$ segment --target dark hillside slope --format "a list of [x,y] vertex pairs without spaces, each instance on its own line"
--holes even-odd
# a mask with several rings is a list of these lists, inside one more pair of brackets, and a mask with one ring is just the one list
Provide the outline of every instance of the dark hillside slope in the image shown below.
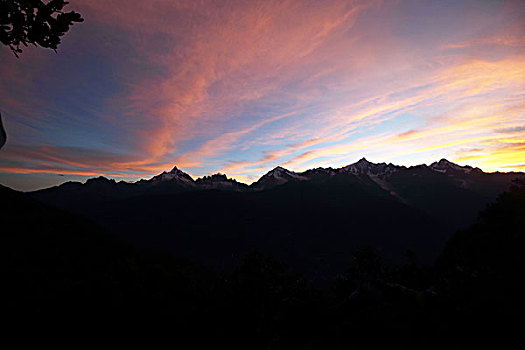
[[[301,276],[288,269],[286,265],[257,253],[250,254],[231,273],[218,278],[183,261],[134,249],[109,236],[91,222],[41,204],[20,193],[0,187],[2,222],[8,230],[1,231],[2,314],[11,327],[3,333],[12,336],[11,328],[21,331],[23,336],[42,342],[34,330],[45,329],[54,342],[69,335],[64,323],[85,335],[73,341],[102,337],[98,331],[102,324],[119,343],[136,342],[137,336],[144,335],[152,343],[164,336],[177,347],[211,347],[267,349],[363,349],[378,348],[401,349],[466,349],[486,347],[505,348],[520,342],[525,289],[522,277],[525,271],[525,182],[517,181],[515,186],[501,196],[482,213],[477,223],[454,234],[434,266],[420,266],[412,254],[409,265],[386,267],[373,248],[355,249],[352,254],[356,264],[335,280],[330,289],[313,290]],[[266,223],[251,211],[257,207],[271,214],[269,226],[279,229],[281,225],[293,234],[301,235],[316,220],[311,218],[294,233],[292,222],[279,221],[280,214],[291,214],[289,207],[299,207],[310,215],[319,215],[319,209],[327,208],[326,218],[340,220],[330,224],[325,232],[332,232],[346,213],[354,228],[362,225],[377,228],[383,225],[358,216],[366,211],[354,202],[375,206],[380,214],[393,213],[387,223],[400,224],[396,220],[406,206],[398,202],[393,206],[390,198],[370,184],[363,183],[366,179],[354,177],[319,183],[293,183],[256,193],[205,191],[162,197],[154,196],[113,203],[122,205],[119,211],[97,208],[97,214],[115,224],[115,218],[130,220],[126,227],[137,234],[149,235],[148,225],[163,226],[167,237],[188,227],[197,228],[188,236],[206,238],[199,242],[211,252],[224,249],[222,240],[230,234],[231,242],[242,242],[237,236],[243,228],[224,230],[241,219],[228,215],[232,203],[251,233],[257,225]],[[135,210],[167,221],[161,223],[134,216]],[[320,243],[312,238],[311,251],[317,252],[326,240],[323,233]],[[270,238],[264,226],[260,231],[260,238]],[[214,233],[208,226],[212,222],[221,230]],[[117,334],[116,329],[126,326],[125,333]],[[156,331],[155,337],[148,334],[153,326]],[[284,204],[275,203],[274,197],[281,198]],[[138,222],[145,231],[132,227]],[[218,214],[203,217],[202,212]],[[157,243],[167,242],[164,236]],[[120,211],[130,211],[125,217]],[[176,214],[177,222],[169,214]]]
[[411,249],[429,261],[439,252],[446,239],[447,228],[423,212],[406,205],[391,196],[371,181],[354,176],[337,176],[322,182],[293,182],[266,191],[245,193],[217,191],[198,191],[166,196],[145,196],[104,203],[93,208],[86,214],[115,234],[138,245],[167,250],[176,255],[222,270],[232,268],[249,252],[257,250],[272,257],[282,259],[312,279],[330,279],[351,265],[351,251],[370,245],[376,247],[382,254],[387,262],[394,263],[403,258],[406,249]]
[[445,220],[447,225],[456,228],[467,226],[474,222],[480,210],[484,209],[485,205],[495,198],[497,194],[505,190],[510,183],[509,177],[496,182],[499,189],[497,193],[485,190],[487,186],[475,180],[476,188],[472,189],[464,185],[466,181],[461,177],[452,176],[434,171],[428,167],[413,167],[408,169],[403,169],[391,175],[389,181],[393,191],[403,199],[405,203],[423,211],[437,219]]
[[[454,234],[448,242],[445,249],[436,262],[436,269],[439,280],[435,290],[440,294],[449,296],[451,314],[449,327],[456,329],[457,335],[464,341],[457,345],[465,348],[483,344],[489,339],[499,346],[515,341],[519,342],[523,323],[522,319],[525,308],[525,282],[523,278],[525,273],[525,192],[525,180],[517,181],[510,190],[500,195],[497,200],[481,213],[479,222]],[[472,344],[473,339],[478,344]]]
[[86,325],[102,325],[128,321],[155,318],[159,320],[169,314],[169,326],[180,331],[181,335],[199,328],[195,325],[206,323],[208,318],[198,312],[206,312],[206,304],[214,284],[211,274],[186,262],[161,255],[137,250],[105,232],[91,221],[42,204],[22,193],[0,186],[0,220],[2,227],[0,238],[0,270],[2,278],[2,303],[0,311],[13,329],[23,324],[23,329],[29,330],[29,324],[36,324],[38,329],[55,328],[54,332],[68,323],[72,328],[87,330]]
[[383,163],[375,164],[363,159],[340,169],[318,168],[298,173],[279,167],[273,169],[249,187],[219,174],[194,180],[187,174],[175,167],[152,178],[133,183],[117,182],[100,177],[89,180],[85,184],[69,183],[31,193],[32,197],[62,209],[89,217],[120,237],[141,247],[154,247],[214,268],[220,271],[236,266],[246,253],[256,250],[275,258],[282,259],[312,279],[328,279],[339,273],[351,263],[350,252],[368,245],[374,247],[389,264],[399,263],[407,249],[416,253],[421,262],[430,263],[442,248],[447,238],[454,232],[475,222],[478,213],[501,192],[507,190],[513,178],[525,176],[521,173],[484,173],[480,169],[458,165],[443,159],[430,165],[407,167]]

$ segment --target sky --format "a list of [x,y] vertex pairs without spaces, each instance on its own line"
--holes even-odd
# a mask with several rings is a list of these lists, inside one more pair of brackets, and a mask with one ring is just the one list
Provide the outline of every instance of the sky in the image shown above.
[[102,175],[117,180],[132,181],[150,177],[176,166],[196,178],[218,172],[249,184],[277,165],[297,172],[317,167],[342,167],[365,157],[370,161],[406,165],[429,164],[443,157],[462,165],[478,166],[485,171],[525,171],[525,1],[483,0],[462,1],[376,0],[186,0],[71,0],[66,9],[80,12],[86,21],[74,25],[64,37],[57,53],[43,48],[26,47],[18,60],[7,47],[0,47],[0,110],[9,139],[0,152],[0,184],[26,191]]

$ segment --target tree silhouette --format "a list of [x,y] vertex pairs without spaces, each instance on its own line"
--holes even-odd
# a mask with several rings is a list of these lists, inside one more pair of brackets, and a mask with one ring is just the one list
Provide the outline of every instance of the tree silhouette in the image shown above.
[[73,11],[67,12],[61,11],[69,2],[62,0],[52,0],[46,3],[40,0],[0,0],[0,41],[5,45],[9,47],[17,58],[22,51],[21,45],[27,46],[30,44],[56,50],[61,41],[61,37],[68,31],[70,26],[75,22],[82,22],[83,19],[79,13]]
[[[21,44],[26,47],[30,44],[56,50],[61,41],[61,37],[68,31],[70,26],[77,22],[83,22],[83,19],[79,13],[73,11],[67,12],[61,11],[69,2],[62,0],[52,0],[46,3],[40,0],[0,0],[0,42],[10,48],[14,55],[18,58],[20,53],[22,53]],[[0,115],[0,150],[6,142],[7,138]]]

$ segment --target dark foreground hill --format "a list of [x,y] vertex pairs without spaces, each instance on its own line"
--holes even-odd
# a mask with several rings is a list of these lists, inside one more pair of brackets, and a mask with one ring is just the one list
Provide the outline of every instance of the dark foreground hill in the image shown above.
[[146,339],[151,347],[162,339],[175,347],[253,349],[362,349],[379,348],[402,349],[468,349],[486,346],[501,348],[520,340],[525,288],[523,280],[525,239],[525,182],[520,181],[485,210],[476,224],[458,232],[450,239],[434,266],[420,267],[412,254],[410,263],[395,267],[385,266],[375,250],[369,247],[352,253],[355,265],[334,281],[330,289],[317,291],[284,264],[256,253],[249,254],[232,272],[220,277],[184,261],[160,254],[136,249],[121,242],[90,221],[46,206],[21,193],[0,186],[1,257],[3,334],[5,341],[16,340],[19,345],[31,340],[41,345],[64,341],[70,346],[91,341],[108,344],[108,335],[114,344],[137,344],[137,339]]
[[405,167],[382,163],[376,164],[363,160],[340,169],[320,168],[297,173],[278,167],[250,186],[241,184],[220,174],[195,180],[177,168],[146,180],[131,183],[117,182],[103,178],[91,179],[84,184],[71,183],[31,193],[32,197],[66,210],[85,215],[116,235],[138,246],[160,249],[220,271],[227,271],[238,265],[245,255],[255,250],[288,263],[318,285],[327,284],[352,263],[351,252],[370,245],[381,253],[386,264],[404,263],[406,250],[414,252],[423,263],[431,263],[453,232],[474,222],[478,212],[499,193],[507,189],[513,179],[524,175],[519,173],[485,173],[476,168],[459,166],[444,160],[425,166]]
[[209,297],[215,288],[214,275],[185,261],[161,254],[135,248],[113,236],[88,219],[61,211],[37,201],[22,193],[0,186],[0,269],[2,281],[0,311],[3,316],[5,337],[11,332],[22,334],[17,342],[39,336],[33,332],[45,330],[50,338],[65,339],[70,331],[88,332],[92,327],[101,331],[109,326],[116,331],[123,322],[152,319],[169,319],[169,326],[178,329],[181,334],[195,335],[194,331],[210,320],[206,315]]

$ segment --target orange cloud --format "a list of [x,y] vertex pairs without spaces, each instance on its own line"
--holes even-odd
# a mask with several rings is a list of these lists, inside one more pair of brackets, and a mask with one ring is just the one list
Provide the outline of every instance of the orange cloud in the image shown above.
[[134,177],[141,176],[150,176],[173,167],[172,162],[157,163],[144,160],[137,156],[126,154],[120,154],[104,151],[69,147],[47,146],[31,146],[29,147],[9,144],[2,149],[3,163],[0,167],[6,172],[21,173],[57,173],[81,175],[97,175],[120,176]]
[[[482,157],[488,157],[484,164],[491,169],[508,169],[509,164],[520,164],[521,149],[509,147],[523,140],[525,80],[523,26],[516,9],[524,9],[518,1],[490,5],[499,10],[491,18],[485,18],[485,3],[464,16],[467,23],[483,17],[488,23],[477,21],[474,29],[459,27],[453,32],[442,26],[439,40],[430,32],[433,28],[412,27],[415,23],[406,23],[402,2],[329,0],[325,1],[282,0],[224,1],[163,0],[145,1],[79,0],[72,4],[86,19],[83,28],[100,36],[95,43],[117,40],[122,46],[111,44],[100,52],[118,83],[118,91],[107,98],[108,107],[98,114],[97,106],[88,106],[77,113],[81,116],[87,109],[101,119],[95,122],[76,116],[81,129],[84,123],[99,123],[101,130],[113,128],[119,131],[101,141],[84,135],[55,140],[58,129],[72,117],[58,106],[35,96],[27,103],[12,94],[2,100],[14,117],[13,128],[32,129],[29,137],[16,136],[0,165],[10,169],[60,167],[80,172],[152,174],[176,165],[205,172],[232,172],[237,179],[254,179],[264,170],[280,164],[300,169],[326,164],[338,166],[366,155],[385,161],[421,162],[445,156],[482,163]],[[84,154],[80,148],[120,149],[124,152]],[[38,72],[23,69],[10,60],[17,73],[26,72],[27,87]],[[6,73],[8,83],[0,83],[0,92],[8,91],[19,77]],[[31,146],[49,144],[50,140],[77,147]],[[42,114],[49,115],[45,122],[38,118]],[[446,24],[448,18],[434,18]],[[91,147],[82,147],[86,139]],[[33,111],[24,114],[22,107]],[[491,50],[478,50],[488,45]],[[56,98],[61,104],[63,95]]]
[[[246,104],[255,102],[279,91],[296,77],[297,72],[309,66],[308,57],[330,40],[351,28],[360,12],[373,5],[373,2],[355,1],[333,1],[311,4],[300,1],[265,1],[244,2],[206,2],[199,4],[192,1],[155,1],[153,5],[127,6],[117,2],[110,3],[99,1],[80,2],[78,6],[86,11],[86,16],[107,24],[120,26],[134,33],[140,50],[140,42],[149,40],[160,34],[169,42],[181,40],[182,44],[166,50],[164,54],[141,52],[150,60],[161,67],[164,72],[162,79],[140,81],[130,86],[130,93],[127,97],[131,108],[154,118],[157,128],[150,128],[140,136],[149,155],[157,157],[177,150],[177,143],[201,135],[216,135],[215,126],[239,115]],[[152,106],[144,111],[144,106]],[[203,153],[208,145],[203,145]],[[206,25],[199,25],[202,20]]]
[[[421,90],[416,95],[390,103],[388,98],[374,99],[381,104],[371,103],[359,106],[361,112],[342,112],[338,114],[333,125],[340,126],[339,132],[327,131],[326,138],[318,139],[324,141],[335,140],[347,130],[344,125],[349,122],[358,124],[351,127],[360,128],[368,122],[377,119],[384,122],[384,115],[399,110],[405,111],[417,108],[441,105],[441,97],[446,97],[449,103],[460,105],[439,115],[426,115],[426,126],[420,129],[399,133],[389,133],[378,134],[347,143],[325,146],[299,154],[282,164],[302,169],[302,164],[309,163],[312,167],[323,163],[311,163],[317,159],[328,157],[332,159],[331,165],[336,165],[338,157],[342,156],[342,160],[351,158],[354,152],[383,154],[386,159],[434,151],[444,152],[452,158],[462,161],[467,159],[453,156],[455,151],[466,145],[471,147],[481,146],[485,148],[488,141],[522,142],[525,137],[522,131],[522,126],[525,121],[525,107],[522,102],[522,94],[525,90],[525,67],[519,63],[525,60],[521,57],[493,62],[475,60],[436,72],[433,79],[434,83]],[[255,166],[259,167],[267,162],[277,161],[283,157],[310,146],[308,141],[292,150],[286,149],[268,153],[258,161],[243,163],[245,169],[236,164],[234,168],[226,168],[223,170],[234,170],[238,173],[249,172]],[[499,160],[504,167],[510,159],[516,159],[522,156],[518,149],[501,148],[500,144],[491,144],[492,160],[483,163],[487,169],[494,170],[494,165]],[[509,125],[507,129],[498,128],[501,125]],[[497,93],[493,96],[487,96],[486,93]]]

